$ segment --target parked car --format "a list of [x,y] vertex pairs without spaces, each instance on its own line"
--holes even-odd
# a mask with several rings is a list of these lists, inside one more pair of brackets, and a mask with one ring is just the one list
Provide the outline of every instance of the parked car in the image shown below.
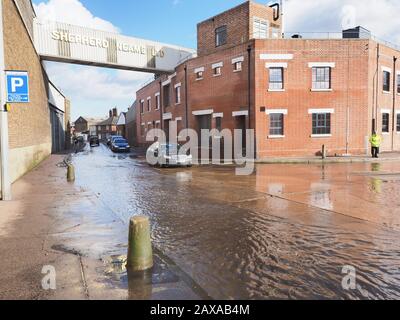
[[113,141],[113,140],[118,139],[125,139],[121,136],[116,135],[112,136],[109,136],[111,137],[107,139],[107,145],[111,147],[111,145]]
[[112,140],[111,145],[111,150],[114,152],[128,152],[130,151],[130,147],[127,140],[126,140],[122,138],[116,138]]
[[83,142],[85,141],[83,136],[78,136],[75,138],[77,142],[81,143],[85,143]]
[[89,139],[90,148],[91,147],[100,146],[100,142],[98,137],[96,136],[91,136]]
[[166,143],[164,144],[155,143],[146,151],[149,152],[158,158],[158,164],[162,167],[178,166],[182,166],[191,167],[193,164],[193,159],[192,155],[188,154],[180,154],[181,146],[177,144]]

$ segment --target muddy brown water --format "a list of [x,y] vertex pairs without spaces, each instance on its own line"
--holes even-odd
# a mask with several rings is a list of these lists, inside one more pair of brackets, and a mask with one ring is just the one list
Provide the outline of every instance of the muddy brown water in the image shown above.
[[[159,169],[150,168],[140,156],[114,155],[104,145],[91,151],[73,156],[77,178],[76,185],[86,191],[95,193],[126,224],[132,215],[144,214],[151,217],[153,244],[197,282],[214,299],[400,299],[400,195],[400,161],[381,164],[293,165],[259,165],[253,175],[246,177],[236,177],[232,167],[206,167]],[[342,286],[344,266],[353,266],[356,270],[356,289],[346,291]],[[123,227],[117,232],[127,232]]]

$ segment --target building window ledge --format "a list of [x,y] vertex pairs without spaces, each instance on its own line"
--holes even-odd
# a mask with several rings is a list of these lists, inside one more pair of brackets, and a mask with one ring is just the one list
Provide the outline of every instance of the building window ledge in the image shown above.
[[177,106],[181,105],[181,102],[177,103],[175,103],[175,106]]
[[197,78],[196,81],[200,81],[204,79],[205,78]]
[[331,92],[334,90],[332,89],[316,89],[312,88],[311,91],[312,92]]
[[240,70],[233,70],[233,73],[237,73],[242,72],[241,68]]
[[313,134],[312,133],[311,138],[327,138],[332,137],[332,134]]
[[281,139],[285,138],[285,135],[270,135],[269,134],[268,139]]
[[382,132],[382,135],[390,135],[390,133],[388,132]]
[[383,92],[382,90],[383,94],[386,94],[387,95],[391,93],[392,92],[388,91],[383,90]]
[[268,89],[268,92],[284,92],[287,90],[283,89]]
[[219,77],[223,74],[214,74],[213,77]]

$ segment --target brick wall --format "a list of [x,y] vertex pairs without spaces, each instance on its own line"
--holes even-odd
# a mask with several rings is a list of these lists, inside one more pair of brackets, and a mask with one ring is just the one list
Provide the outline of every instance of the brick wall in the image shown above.
[[[31,102],[27,104],[13,104],[9,116],[9,120],[10,148],[15,148],[50,142],[50,126],[48,104],[46,86],[47,88],[47,80],[43,72],[41,64],[19,14],[12,0],[3,0],[4,12],[3,16],[4,22],[5,57],[6,69],[13,70],[25,70],[29,72],[30,98]],[[23,132],[20,128],[24,128]]]
[[35,16],[34,10],[32,8],[32,4],[31,0],[13,0],[19,11],[22,17],[22,19],[29,34],[32,39],[33,39],[33,32],[34,34],[33,27],[33,20]]
[[80,133],[89,131],[89,127],[88,122],[83,118],[81,117],[75,121],[75,132]]
[[[233,116],[231,112],[248,110],[248,53],[246,49],[251,48],[250,59],[251,63],[250,76],[250,126],[256,130],[256,140],[257,156],[261,158],[272,156],[310,156],[320,154],[323,144],[329,155],[357,154],[365,154],[369,148],[368,139],[372,131],[372,119],[376,118],[378,132],[382,134],[382,112],[389,110],[390,114],[389,133],[383,135],[382,151],[400,150],[400,133],[396,130],[397,118],[396,114],[400,112],[400,95],[393,91],[393,86],[397,85],[396,76],[400,69],[400,59],[395,68],[393,57],[398,57],[399,52],[381,44],[377,71],[377,43],[368,39],[324,40],[284,39],[250,40],[242,44],[243,35],[251,35],[253,16],[261,16],[272,22],[274,13],[271,8],[251,2],[247,2],[220,15],[199,24],[199,57],[192,59],[177,67],[174,75],[164,76],[143,88],[137,94],[138,107],[137,130],[140,144],[145,144],[145,137],[147,130],[153,128],[156,121],[161,121],[161,125],[168,124],[162,120],[162,114],[169,113],[172,120],[183,119],[178,121],[178,131],[186,126],[186,112],[189,128],[198,129],[198,117],[192,113],[203,110],[212,110],[212,115],[223,114],[222,128],[234,129],[239,127],[238,118]],[[160,110],[155,110],[155,94],[162,91],[159,84],[170,80],[171,92],[171,101],[174,101],[174,86],[178,83],[182,84],[181,91],[182,103],[178,105],[172,104]],[[311,109],[324,109],[333,110],[331,117],[331,134],[320,136],[313,135]],[[312,90],[312,65],[331,65],[331,89],[323,91]],[[284,133],[282,137],[270,136],[270,115],[264,110],[282,109],[288,111],[284,118]],[[284,91],[269,91],[269,66],[279,63],[284,65]],[[228,24],[228,43],[225,47],[215,48],[214,30],[218,25]],[[391,69],[391,81],[390,92],[383,92],[383,68]],[[232,59],[243,57],[241,72],[233,72]],[[222,63],[222,76],[214,76],[212,65]],[[241,31],[229,38],[229,26],[234,27],[234,20]],[[201,67],[204,71],[203,79],[197,80],[195,70]],[[152,109],[147,112],[147,100],[150,96]],[[140,100],[144,100],[144,113],[140,113]],[[216,119],[212,117],[212,128],[216,128]],[[184,101],[186,88],[188,92],[188,101]],[[184,81],[186,67],[188,82]],[[243,23],[242,18],[248,21],[248,27]],[[274,22],[279,27],[281,21]],[[247,127],[248,115],[245,120]]]
[[[351,41],[333,40],[270,40],[266,41],[256,41],[256,82],[257,146],[260,157],[279,155],[316,155],[324,144],[328,150],[329,154],[342,154],[348,152],[355,154],[365,153],[365,138],[368,134],[368,51],[366,47],[369,40],[355,40]],[[312,83],[312,69],[308,66],[310,62],[334,63],[332,70],[332,91],[320,92],[311,91]],[[312,116],[308,113],[309,109],[335,109],[331,116],[332,137],[312,138]],[[268,109],[287,109],[289,114],[285,116],[285,136],[280,139],[269,139],[269,116],[259,110],[262,106]],[[285,92],[269,92],[269,71],[265,63],[283,62],[288,64],[284,71],[285,85]],[[293,59],[288,60],[260,60],[260,54],[293,54]]]
[[[160,128],[168,124],[162,120],[162,114],[172,114],[172,120],[180,119],[177,124],[178,132],[186,128],[186,116],[190,128],[198,129],[196,116],[192,112],[208,109],[212,109],[214,113],[223,113],[222,124],[224,128],[234,129],[236,126],[235,119],[231,114],[236,111],[248,110],[248,87],[247,83],[248,73],[248,44],[244,44],[236,47],[227,49],[205,56],[193,59],[184,64],[177,67],[176,74],[168,76],[164,76],[148,85],[137,92],[137,133],[140,144],[146,144],[145,137],[148,130],[154,128],[157,121],[160,121]],[[160,82],[164,83],[170,79],[170,90],[171,102],[169,106],[163,106],[162,88],[160,91]],[[243,58],[241,71],[234,72],[232,60],[238,58]],[[214,76],[212,66],[217,63],[223,63],[221,76]],[[179,84],[181,85],[181,103],[176,105],[175,101],[176,97],[174,87]],[[161,102],[162,106],[161,110],[155,110],[155,95],[161,91]],[[197,81],[195,71],[199,68],[204,68],[203,79]],[[147,111],[147,99],[151,97],[151,110]],[[140,102],[144,100],[144,113],[140,113]],[[212,128],[216,128],[216,120],[212,117]],[[186,84],[188,93],[187,108],[186,113]],[[187,84],[185,78],[185,67],[187,71]],[[144,123],[144,130],[141,128]]]
[[[200,56],[205,55],[237,45],[247,42],[249,38],[249,12],[250,2],[245,2],[245,3],[198,24],[197,28],[198,40],[198,55]],[[227,26],[227,44],[216,48],[215,29],[225,25]]]
[[[393,49],[380,44],[374,41],[370,41],[368,46],[369,50],[369,89],[368,100],[369,132],[372,132],[372,120],[375,119],[377,132],[382,135],[383,141],[381,151],[385,151],[400,150],[400,133],[397,132],[397,118],[396,113],[400,111],[400,94],[397,93],[397,73],[400,72],[400,53]],[[390,92],[383,92],[383,69],[391,71],[391,75]],[[389,133],[382,133],[382,112],[390,111],[389,122]],[[395,67],[394,56],[398,59]],[[396,87],[395,91],[392,86]]]
[[[48,81],[42,69],[42,66],[21,17],[13,0],[3,0],[4,35],[5,57],[6,70],[19,70],[28,71],[29,75],[30,97],[30,103],[24,104],[12,104],[9,114],[9,134],[10,156],[10,169],[13,182],[20,176],[33,167],[50,154],[51,150],[51,141],[50,118],[48,103],[47,92]],[[21,6],[22,9],[26,8]]]
[[[253,27],[254,17],[260,18],[268,21],[270,27],[268,37],[272,36],[272,27],[277,27],[280,31],[281,19],[274,20],[274,10],[267,5],[258,3],[251,1],[247,1],[242,4],[198,24],[197,28],[198,50],[198,55],[201,56],[206,55],[235,46],[246,43],[255,36],[253,33]],[[227,44],[217,47],[216,46],[216,39],[215,30],[222,26],[227,26]]]
[[[272,39],[272,27],[277,28],[281,32],[281,16],[277,17],[274,17],[274,10],[267,5],[254,2],[249,2],[249,33],[250,39],[254,39],[256,36],[253,31],[254,17],[261,18],[267,20],[269,24],[268,37]],[[279,34],[281,37],[281,33]],[[277,20],[274,19],[277,18]]]

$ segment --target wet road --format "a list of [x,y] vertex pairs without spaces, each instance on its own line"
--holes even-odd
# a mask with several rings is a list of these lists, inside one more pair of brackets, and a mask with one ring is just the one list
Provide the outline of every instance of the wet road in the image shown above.
[[[151,169],[143,159],[113,154],[104,146],[74,156],[77,178],[76,184],[82,191],[95,193],[103,203],[113,210],[112,214],[127,224],[132,215],[144,214],[151,217],[154,245],[172,259],[214,299],[339,299],[367,299],[400,298],[400,161],[376,164],[286,165],[259,165],[253,175],[245,177],[235,175],[232,167],[196,167],[189,169]],[[343,266],[353,266],[356,270],[356,290],[342,289]],[[127,233],[124,229],[114,231],[117,245],[121,239],[121,233]]]

